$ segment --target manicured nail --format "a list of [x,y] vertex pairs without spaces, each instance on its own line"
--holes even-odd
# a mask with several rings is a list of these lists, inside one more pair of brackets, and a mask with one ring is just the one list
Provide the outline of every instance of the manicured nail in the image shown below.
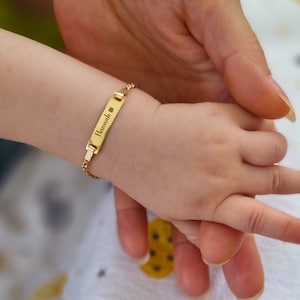
[[287,113],[286,118],[292,122],[295,122],[296,120],[296,115],[293,107],[290,101],[287,96],[283,90],[276,81],[272,78],[271,79],[271,80],[277,91],[277,94],[281,99],[289,108],[290,109],[288,115]]
[[296,121],[296,115],[294,109],[291,104],[289,100],[286,96],[282,95],[279,95],[280,98],[290,107],[290,111],[289,112],[286,116],[286,117],[289,121],[294,122]]
[[149,261],[150,257],[150,253],[148,251],[147,253],[144,257],[137,259],[133,259],[134,262],[140,266],[144,265],[145,264]]
[[209,300],[210,296],[210,291],[205,292],[207,293],[198,296],[192,297],[191,296],[190,300]]

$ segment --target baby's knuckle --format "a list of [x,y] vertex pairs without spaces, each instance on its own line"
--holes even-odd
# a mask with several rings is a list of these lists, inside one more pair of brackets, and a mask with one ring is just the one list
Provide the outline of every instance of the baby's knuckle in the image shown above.
[[247,227],[248,231],[252,233],[256,233],[260,232],[263,226],[264,214],[264,209],[262,206],[262,208],[252,211],[249,217]]
[[219,104],[218,102],[218,104],[211,102],[206,102],[202,104],[205,109],[206,113],[210,120],[217,121],[223,120],[225,119],[224,110],[224,106]]
[[285,138],[281,135],[280,134],[280,138],[276,139],[276,143],[275,141],[273,145],[273,150],[274,158],[279,161],[284,157],[287,151],[287,143]]
[[279,193],[283,184],[283,179],[282,174],[278,168],[273,168],[271,178],[271,192],[275,194]]

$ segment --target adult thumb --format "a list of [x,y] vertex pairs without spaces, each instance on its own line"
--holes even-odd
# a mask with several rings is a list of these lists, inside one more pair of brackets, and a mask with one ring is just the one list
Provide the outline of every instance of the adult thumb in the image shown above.
[[[218,70],[223,76],[227,88],[234,100],[242,107],[248,111],[259,117],[274,119],[287,116],[289,120],[295,121],[295,114],[288,98],[284,92],[277,83],[273,80],[260,44],[248,21],[243,13],[240,1],[234,0],[228,1],[217,0],[213,1],[206,1],[204,7],[200,7],[200,1],[189,1],[190,21],[188,25],[190,31],[197,40],[202,43],[206,51]],[[202,31],[198,29],[202,27]]]

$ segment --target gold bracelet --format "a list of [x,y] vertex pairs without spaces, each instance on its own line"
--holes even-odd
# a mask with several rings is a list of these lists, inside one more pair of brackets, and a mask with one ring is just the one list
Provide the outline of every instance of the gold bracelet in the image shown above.
[[87,151],[82,164],[82,170],[90,177],[96,179],[100,178],[92,174],[88,170],[89,166],[94,155],[98,154],[103,144],[107,134],[125,101],[129,91],[136,86],[132,83],[128,83],[125,88],[121,89],[120,91],[116,92],[109,98],[108,102],[99,118],[97,123],[87,144],[86,149]]

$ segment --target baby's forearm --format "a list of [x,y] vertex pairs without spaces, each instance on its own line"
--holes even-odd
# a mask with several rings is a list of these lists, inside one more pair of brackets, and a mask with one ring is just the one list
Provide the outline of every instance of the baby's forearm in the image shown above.
[[[62,157],[80,166],[85,153],[85,146],[97,120],[112,93],[124,87],[124,83],[50,48],[6,31],[0,30],[0,39],[1,43],[0,52],[0,137],[7,139],[25,142]],[[142,93],[142,97],[130,97],[127,102],[139,101],[140,108],[152,103],[151,98]],[[123,114],[131,113],[126,102],[118,118],[126,118]],[[133,91],[131,95],[138,95],[141,91]],[[142,101],[143,97],[148,99],[147,104]],[[96,172],[100,172],[99,167]]]

